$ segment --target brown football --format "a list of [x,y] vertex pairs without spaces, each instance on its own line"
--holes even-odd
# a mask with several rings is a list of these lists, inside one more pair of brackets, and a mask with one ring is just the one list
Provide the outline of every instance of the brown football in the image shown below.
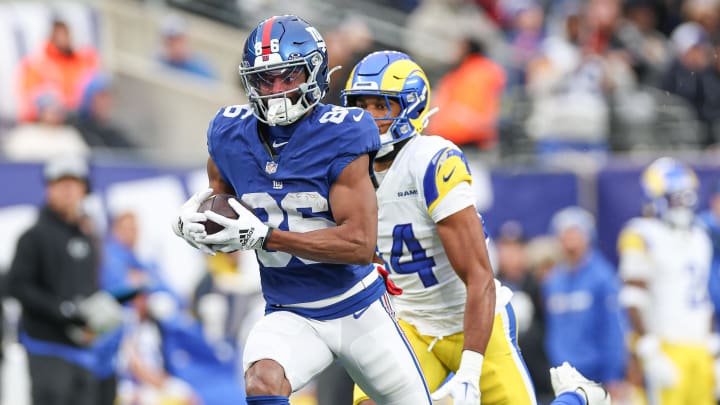
[[[198,209],[199,212],[211,211],[223,216],[234,219],[238,218],[238,214],[234,210],[227,201],[231,198],[235,198],[237,201],[237,196],[226,194],[217,194],[209,197],[204,201],[201,204]],[[204,224],[207,234],[210,235],[221,231],[224,227],[208,219]]]

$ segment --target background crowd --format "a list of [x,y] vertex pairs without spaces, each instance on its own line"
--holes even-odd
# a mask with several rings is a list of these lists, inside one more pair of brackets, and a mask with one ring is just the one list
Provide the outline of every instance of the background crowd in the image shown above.
[[[251,0],[147,1],[30,2],[0,1],[0,169],[0,183],[8,194],[0,197],[0,223],[5,229],[0,250],[4,321],[3,399],[5,404],[27,405],[31,394],[94,398],[88,403],[151,404],[220,404],[243,395],[239,356],[248,325],[263,312],[256,263],[250,253],[202,257],[173,239],[168,225],[174,209],[206,180],[194,170],[204,168],[206,123],[222,105],[244,103],[236,70],[243,38],[254,24],[271,14],[296,13],[311,22],[325,35],[331,66],[344,66],[333,74],[326,102],[337,102],[350,68],[364,55],[379,48],[408,51],[427,72],[433,87],[431,102],[439,109],[426,132],[446,137],[462,147],[474,171],[479,210],[486,215],[496,276],[515,291],[513,302],[519,321],[520,345],[542,402],[552,397],[547,368],[569,360],[585,375],[606,385],[618,404],[642,404],[642,379],[630,360],[627,316],[616,303],[621,286],[615,242],[623,221],[641,214],[640,168],[657,156],[672,154],[697,168],[700,180],[698,207],[715,247],[715,264],[720,261],[720,169],[717,148],[720,137],[720,0],[332,0]],[[83,273],[52,275],[58,259],[35,250],[25,260],[42,260],[49,270],[35,277],[18,277],[16,246],[22,250],[22,235],[37,217],[65,231],[70,259],[88,259]],[[294,404],[336,404],[343,378],[334,368],[292,399]],[[76,296],[94,296],[100,290],[123,301],[107,313],[119,317],[116,325],[91,319]],[[61,353],[30,339],[17,326],[22,321],[53,325],[43,332],[50,342],[73,344],[79,350]],[[27,378],[55,383],[55,392],[35,392]],[[71,154],[92,163],[78,167],[52,157]],[[48,357],[66,359],[71,369],[47,369]],[[88,217],[70,218],[60,212],[82,209]],[[83,283],[63,284],[52,277],[83,279]],[[77,339],[68,341],[66,328],[75,328]],[[536,185],[546,193],[522,194]],[[512,211],[523,200],[532,209]],[[91,236],[79,241],[72,232]],[[63,302],[48,301],[59,293]],[[69,381],[54,379],[61,372]]]

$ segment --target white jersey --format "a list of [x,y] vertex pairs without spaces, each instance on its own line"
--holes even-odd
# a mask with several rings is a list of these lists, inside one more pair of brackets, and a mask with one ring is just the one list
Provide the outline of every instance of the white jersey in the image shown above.
[[673,228],[663,221],[655,218],[638,218],[630,221],[623,231],[619,240],[620,258],[619,272],[623,280],[638,280],[646,283],[651,300],[642,314],[647,332],[655,335],[666,341],[676,343],[705,343],[711,331],[711,320],[713,312],[707,289],[709,276],[711,270],[712,250],[711,242],[705,231],[697,226],[687,229]]
[[[443,138],[435,136],[415,136],[400,150],[389,169],[378,176],[381,180],[377,193],[379,213],[378,248],[390,271],[392,279],[403,291],[402,295],[393,297],[398,316],[416,327],[421,334],[431,336],[447,336],[462,331],[466,297],[466,286],[452,268],[437,232],[436,223],[445,218],[469,206],[474,206],[475,199],[470,188],[471,176],[464,156],[457,146]],[[499,303],[501,309],[507,302],[507,298],[503,303]]]

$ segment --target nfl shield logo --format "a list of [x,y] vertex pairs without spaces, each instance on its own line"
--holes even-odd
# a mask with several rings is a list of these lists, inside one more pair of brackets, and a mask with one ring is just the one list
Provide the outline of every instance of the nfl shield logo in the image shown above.
[[276,163],[273,161],[270,161],[266,162],[265,170],[268,174],[272,174],[276,173],[277,169],[277,163]]

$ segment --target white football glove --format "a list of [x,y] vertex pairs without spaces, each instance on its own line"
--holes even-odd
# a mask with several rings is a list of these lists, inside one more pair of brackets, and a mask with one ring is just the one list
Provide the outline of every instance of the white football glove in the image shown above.
[[431,394],[431,398],[434,402],[450,396],[453,398],[453,405],[476,405],[480,404],[480,394],[479,382],[482,368],[483,358],[483,354],[468,350],[463,350],[459,369],[451,379],[437,390]]
[[659,340],[656,336],[648,335],[644,335],[637,340],[636,347],[636,351],[641,361],[645,375],[649,384],[655,388],[664,388],[674,386],[678,379],[676,367],[673,363],[661,349]]
[[79,312],[87,319],[87,326],[94,332],[100,334],[113,330],[121,325],[123,321],[123,308],[112,295],[105,291],[100,290],[78,303]]
[[208,245],[213,245],[214,250],[227,253],[239,250],[251,250],[262,249],[266,240],[270,235],[272,230],[258,219],[253,212],[241,205],[236,199],[232,198],[227,201],[238,215],[237,219],[228,218],[211,211],[206,211],[205,214],[208,219],[224,227],[221,231],[211,235],[206,235],[196,238],[196,241]]
[[198,238],[207,235],[203,223],[207,218],[204,213],[196,212],[203,201],[213,194],[213,189],[209,188],[192,195],[180,208],[180,212],[177,220],[173,223],[172,228],[175,234],[183,239],[194,248],[198,249],[207,254],[214,255],[214,251],[207,246],[197,241]]

